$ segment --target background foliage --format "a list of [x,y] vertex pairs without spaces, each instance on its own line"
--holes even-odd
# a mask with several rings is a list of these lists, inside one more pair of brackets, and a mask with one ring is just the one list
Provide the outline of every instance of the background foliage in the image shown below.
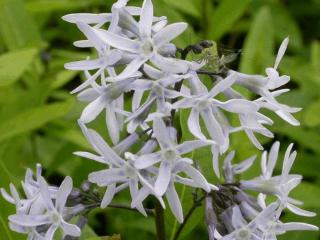
[[[113,1],[106,0],[0,0],[0,187],[8,187],[10,182],[17,184],[22,180],[26,167],[34,167],[38,161],[44,166],[47,179],[52,183],[59,183],[65,174],[73,177],[75,186],[79,186],[89,172],[100,167],[92,162],[72,155],[75,150],[90,149],[75,123],[83,107],[68,92],[81,81],[80,73],[63,70],[64,63],[85,58],[90,53],[78,50],[72,46],[72,42],[83,37],[75,27],[62,21],[60,16],[73,12],[107,12]],[[291,75],[292,81],[289,87],[293,90],[282,99],[286,103],[304,108],[296,117],[301,121],[301,127],[293,127],[272,116],[276,121],[272,129],[276,134],[276,138],[282,141],[282,151],[291,142],[295,142],[298,150],[298,157],[293,172],[304,174],[304,182],[293,194],[305,202],[305,208],[320,213],[320,57],[320,0],[314,0],[179,0],[153,0],[158,15],[167,15],[170,21],[187,21],[190,25],[189,29],[176,43],[180,48],[203,39],[217,40],[218,49],[221,54],[237,59],[229,66],[248,73],[263,73],[265,67],[272,66],[277,49],[283,38],[290,35],[290,42],[287,54],[280,66],[280,72]],[[81,239],[98,239],[93,231],[102,236],[121,233],[122,239],[154,239],[155,228],[152,218],[146,219],[136,213],[110,209],[102,211],[98,209],[89,215],[89,224]],[[203,209],[199,208],[191,219],[181,239],[206,239],[207,235],[203,220]],[[2,239],[17,240],[26,238],[9,231],[7,224],[7,216],[15,210],[0,198],[0,235]],[[241,160],[258,152],[243,134],[237,134],[232,137],[232,148],[237,150],[237,159]],[[206,174],[213,175],[207,153],[203,151],[195,154]],[[289,234],[280,239],[303,239],[314,240],[319,239],[319,232]],[[192,195],[190,189],[181,189],[181,196],[185,210],[189,209],[192,202]],[[169,237],[179,225],[168,212],[166,219],[166,229]],[[248,173],[248,177],[258,175],[259,163]],[[128,198],[122,194],[115,200],[128,205]],[[320,215],[308,221],[316,225],[320,226]],[[283,216],[283,220],[300,220],[288,213]],[[102,119],[95,126],[105,132]],[[271,140],[262,139],[266,147],[270,146]],[[132,0],[132,5],[140,5],[142,1]],[[186,116],[181,114],[180,118],[183,123]],[[188,138],[188,133],[183,133],[183,137]]]

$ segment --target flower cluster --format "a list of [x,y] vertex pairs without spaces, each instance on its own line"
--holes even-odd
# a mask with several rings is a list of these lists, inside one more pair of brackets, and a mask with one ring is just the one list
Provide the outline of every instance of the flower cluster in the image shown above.
[[[73,43],[78,48],[94,48],[97,56],[65,64],[66,69],[84,71],[85,81],[71,92],[77,95],[79,100],[88,103],[84,109],[78,122],[94,152],[75,152],[76,155],[101,163],[102,169],[90,173],[88,179],[91,183],[107,189],[98,203],[103,208],[109,206],[116,194],[128,188],[131,196],[131,207],[148,216],[143,201],[152,194],[165,209],[164,196],[172,212],[180,224],[184,220],[181,202],[175,187],[177,183],[196,188],[202,189],[207,201],[206,213],[210,239],[276,239],[276,235],[292,230],[315,230],[316,227],[301,223],[282,223],[279,219],[281,212],[286,209],[305,217],[314,215],[296,206],[302,203],[289,197],[289,192],[301,182],[302,176],[289,174],[296,152],[291,153],[291,144],[286,153],[281,176],[272,176],[278,154],[279,143],[275,143],[268,156],[266,151],[262,156],[262,175],[257,179],[235,182],[235,176],[247,170],[254,162],[255,156],[237,164],[231,164],[235,152],[230,152],[224,161],[223,176],[220,176],[219,158],[230,148],[230,134],[243,131],[258,149],[264,149],[256,137],[256,133],[271,138],[274,134],[265,126],[274,124],[270,118],[261,113],[261,109],[267,109],[275,113],[284,120],[295,126],[300,124],[291,114],[301,110],[278,102],[276,98],[289,90],[285,89],[277,89],[289,81],[290,77],[280,75],[277,69],[288,45],[288,37],[283,41],[279,49],[274,66],[266,69],[266,75],[250,75],[231,70],[227,70],[220,74],[204,71],[209,63],[205,60],[197,61],[188,60],[186,52],[171,42],[186,30],[187,24],[182,22],[170,24],[165,16],[155,17],[152,0],[144,0],[142,7],[127,6],[128,0],[119,0],[112,5],[111,13],[101,14],[70,14],[63,17],[65,21],[76,24],[86,39]],[[64,234],[75,236],[80,234],[80,228],[65,222],[84,209],[82,205],[76,205],[66,211],[66,202],[72,188],[72,181],[68,176],[59,188],[49,187],[43,178],[38,173],[36,182],[27,170],[27,179],[23,185],[27,198],[21,201],[15,188],[11,185],[11,196],[2,190],[2,195],[17,206],[17,214],[9,217],[11,228],[15,231],[27,233],[34,239],[50,239],[57,228],[62,228]],[[226,180],[224,184],[209,183],[192,157],[192,152],[202,148],[211,148],[213,171],[218,178]],[[181,141],[181,129],[175,118],[185,109],[190,111],[186,125],[194,140]],[[104,113],[109,139],[104,139],[100,134],[87,126]],[[255,94],[256,99],[252,100],[239,93],[238,88],[243,88]],[[267,205],[265,200],[270,194],[278,197],[274,203]],[[203,82],[200,74],[207,74],[213,82],[208,84]],[[239,119],[238,124],[233,125],[228,117],[231,113]],[[253,190],[259,193],[258,198],[248,195],[247,190]],[[210,42],[204,42],[197,47],[201,49],[210,47]]]
[[[262,174],[254,180],[241,180],[236,184],[234,180],[235,176],[244,172],[250,168],[254,161],[255,157],[250,158],[237,164],[232,164],[232,160],[235,152],[231,152],[226,158],[224,162],[224,176],[226,180],[226,184],[220,187],[219,191],[211,193],[207,198],[206,207],[206,217],[210,239],[229,240],[233,239],[237,240],[256,239],[277,239],[276,235],[281,235],[288,231],[305,230],[318,230],[318,227],[306,223],[296,222],[283,223],[280,219],[281,213],[286,209],[297,215],[308,217],[314,217],[315,213],[304,210],[297,206],[304,204],[300,201],[289,197],[290,192],[299,185],[302,179],[302,175],[291,174],[289,173],[296,156],[296,151],[292,152],[293,143],[288,147],[284,157],[282,172],[280,175],[272,176],[278,157],[280,143],[275,141],[268,155],[267,151],[263,152],[261,160]],[[258,198],[248,194],[248,190],[258,192]],[[268,206],[265,199],[269,196],[273,196],[277,199],[270,203],[272,199],[270,197]]]
[[10,186],[10,194],[3,189],[1,189],[2,196],[10,203],[16,205],[16,214],[9,216],[9,225],[12,230],[21,233],[28,234],[28,239],[35,240],[52,240],[57,229],[62,229],[63,235],[76,236],[80,236],[81,232],[78,226],[68,223],[69,220],[74,216],[78,214],[85,208],[80,204],[71,207],[67,207],[66,204],[68,198],[72,190],[72,180],[70,177],[66,177],[59,188],[57,187],[49,186],[45,180],[41,175],[42,169],[40,164],[38,164],[36,178],[34,178],[31,170],[29,168],[26,172],[25,180],[22,185],[26,199],[20,198],[18,192],[12,183]]

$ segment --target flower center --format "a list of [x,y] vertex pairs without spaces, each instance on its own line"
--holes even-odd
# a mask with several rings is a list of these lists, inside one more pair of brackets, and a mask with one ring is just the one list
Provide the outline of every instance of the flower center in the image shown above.
[[144,55],[149,56],[153,54],[155,50],[154,47],[153,43],[149,40],[145,40],[142,44],[141,46],[141,50]]
[[207,107],[208,105],[208,101],[206,100],[202,100],[201,103],[200,101],[198,105],[200,110],[201,110]]
[[60,215],[56,212],[52,212],[50,215],[50,217],[51,221],[55,224],[59,224],[61,220],[61,219]]
[[131,178],[135,178],[136,176],[136,170],[132,167],[128,165],[126,166],[125,167],[125,171],[126,177]]
[[177,156],[176,152],[174,151],[176,150],[170,149],[168,150],[166,150],[163,154],[163,158],[168,161],[172,162],[176,160]]
[[241,229],[237,232],[236,237],[237,240],[248,240],[250,239],[250,235],[251,235],[249,230],[244,228],[242,229]]

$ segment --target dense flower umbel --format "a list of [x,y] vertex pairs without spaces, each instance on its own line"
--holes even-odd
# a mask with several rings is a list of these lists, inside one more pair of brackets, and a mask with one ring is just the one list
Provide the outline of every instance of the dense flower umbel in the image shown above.
[[79,205],[70,208],[65,206],[67,199],[72,190],[72,180],[70,177],[66,177],[60,187],[53,187],[49,186],[41,175],[41,166],[37,165],[37,179],[33,179],[32,173],[30,169],[27,170],[25,182],[22,183],[26,199],[21,199],[17,191],[13,185],[10,185],[11,196],[3,189],[0,190],[4,198],[9,202],[16,205],[16,214],[9,216],[10,228],[16,232],[28,234],[28,239],[38,240],[42,239],[46,240],[50,240],[54,239],[54,234],[59,227],[62,230],[64,235],[76,236],[80,236],[81,230],[75,225],[68,223],[69,220],[83,210],[83,206]]
[[[253,180],[240,180],[240,183],[234,183],[234,177],[249,169],[256,157],[253,157],[234,165],[231,163],[234,156],[234,152],[230,153],[225,160],[224,171],[224,176],[228,184],[219,189],[218,193],[212,193],[207,198],[207,220],[210,239],[233,240],[240,240],[255,239],[268,240],[277,239],[276,236],[283,234],[288,231],[305,230],[318,230],[318,227],[308,224],[298,222],[282,223],[279,218],[285,208],[297,215],[311,217],[316,215],[314,213],[304,210],[296,206],[303,203],[289,197],[289,192],[301,182],[301,176],[288,174],[296,156],[296,152],[291,152],[293,145],[291,144],[285,153],[282,172],[280,176],[272,176],[278,155],[280,145],[277,141],[272,147],[269,154],[265,151],[262,156],[261,164],[262,168],[262,175]],[[266,205],[266,197],[274,195],[278,198],[273,203]],[[250,195],[247,190],[255,191],[259,193],[258,197]],[[223,207],[222,206],[220,200],[224,198]]]
[[[67,222],[75,215],[98,206],[104,208],[111,205],[115,195],[128,187],[131,197],[131,206],[146,216],[148,212],[144,205],[145,198],[152,195],[165,208],[164,196],[173,214],[180,223],[184,221],[182,205],[175,187],[179,184],[200,189],[203,194],[200,200],[206,199],[206,220],[210,240],[245,240],[254,239],[273,240],[277,235],[293,230],[317,230],[317,227],[302,223],[282,223],[279,219],[282,211],[286,209],[299,215],[311,217],[314,213],[298,208],[303,203],[289,197],[290,192],[301,182],[303,176],[289,173],[296,155],[291,144],[286,152],[281,175],[272,176],[278,156],[280,143],[276,142],[271,149],[270,153],[264,152],[261,159],[262,173],[257,179],[243,180],[239,175],[251,167],[255,160],[255,156],[236,164],[231,163],[236,152],[230,150],[223,163],[223,174],[220,173],[219,157],[230,149],[230,135],[237,132],[244,131],[252,143],[259,149],[264,149],[255,135],[259,134],[271,138],[274,134],[265,127],[274,123],[270,118],[261,113],[261,109],[267,109],[275,113],[290,124],[296,126],[300,123],[291,115],[300,110],[278,102],[276,98],[289,90],[278,88],[289,82],[290,76],[279,76],[278,67],[289,42],[287,37],[281,44],[273,67],[266,68],[266,75],[251,75],[224,68],[216,72],[208,72],[206,67],[213,63],[202,61],[189,61],[187,55],[192,45],[183,50],[171,43],[186,30],[187,24],[182,22],[169,24],[165,16],[155,17],[152,0],[144,0],[141,7],[127,6],[128,0],[119,0],[112,5],[111,13],[95,14],[70,14],[63,17],[65,21],[75,24],[84,35],[85,39],[73,43],[78,48],[94,48],[98,56],[65,64],[66,69],[83,71],[86,80],[72,92],[81,101],[88,102],[82,113],[78,122],[84,134],[95,153],[87,152],[75,152],[76,155],[101,163],[101,168],[90,173],[88,179],[90,183],[106,189],[102,197],[94,191],[90,196],[89,186],[70,203],[70,195],[72,188],[72,180],[67,176],[60,187],[50,187],[41,176],[41,167],[38,166],[37,176],[34,180],[31,170],[27,170],[26,179],[22,184],[26,199],[21,199],[15,187],[10,185],[10,194],[1,188],[2,196],[9,202],[16,205],[16,214],[9,217],[10,228],[14,231],[27,234],[29,239],[51,239],[57,229],[61,228],[65,235],[80,236],[80,228]],[[193,153],[201,148],[211,148],[213,172],[220,180],[219,184],[208,182],[201,170],[202,163],[195,158]],[[104,113],[109,139],[104,139],[98,132],[86,126]],[[253,93],[257,98],[253,100],[247,98],[236,90],[241,87]],[[204,40],[194,52],[210,47],[210,42]],[[213,81],[209,84],[205,84],[199,73],[208,75]],[[179,123],[175,117],[186,113],[190,115]],[[234,125],[229,119],[230,113],[240,120]],[[266,197],[275,196],[276,200],[267,206]],[[181,135],[181,129],[189,132],[187,141]],[[249,194],[248,190],[257,192],[258,197]],[[67,198],[70,206],[66,207]]]

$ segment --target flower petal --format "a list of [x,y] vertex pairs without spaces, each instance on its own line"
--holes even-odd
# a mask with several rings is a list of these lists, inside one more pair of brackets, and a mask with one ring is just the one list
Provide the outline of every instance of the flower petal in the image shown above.
[[133,53],[138,53],[139,49],[139,44],[137,41],[129,39],[129,38],[122,37],[118,35],[108,31],[103,31],[99,30],[101,31],[96,31],[96,32],[101,38],[104,42],[106,44],[110,45],[115,48]]
[[140,34],[142,38],[151,36],[151,31],[153,20],[153,5],[151,0],[144,0],[141,11],[139,26],[139,28]]
[[316,215],[316,213],[305,210],[302,209],[289,203],[288,202],[287,207],[291,212],[292,212],[300,216],[311,217],[317,216]]
[[173,183],[170,183],[166,192],[166,197],[168,201],[170,208],[172,212],[180,224],[181,223],[183,222],[183,212],[181,203],[178,195],[176,191]]
[[161,118],[155,118],[153,122],[153,128],[154,134],[161,147],[161,149],[165,149],[171,147],[172,145],[172,141],[169,134],[169,131],[164,122]]
[[48,187],[48,185],[44,178],[42,177],[39,178],[40,188],[40,194],[44,201],[48,210],[52,211],[54,210],[54,206],[51,199]]
[[162,196],[166,191],[168,187],[169,183],[171,179],[171,171],[172,167],[171,163],[167,161],[163,161],[160,165],[159,172],[157,179],[155,183],[155,192],[160,196]]
[[50,223],[50,219],[49,216],[43,215],[27,215],[20,214],[16,215],[13,215],[9,216],[9,221],[18,225],[24,226],[27,227],[33,227],[42,225]]
[[106,104],[105,99],[101,96],[95,100],[88,104],[83,111],[81,115],[80,120],[84,123],[89,123],[96,119],[97,117],[103,110],[106,106]]
[[74,14],[68,14],[62,17],[63,20],[68,22],[71,23],[75,23],[82,22],[88,24],[95,24],[99,23],[108,22],[112,20],[112,14],[108,13],[97,14],[81,13],[76,13]]
[[139,157],[135,160],[135,167],[138,169],[144,169],[149,167],[161,161],[161,154],[159,153],[152,153],[150,154],[146,154]]
[[77,25],[78,27],[81,31],[94,46],[99,53],[104,54],[105,50],[107,47],[106,43],[97,35],[97,31],[95,31],[92,27],[85,23],[81,22],[77,22]]
[[318,231],[319,229],[318,227],[310,224],[299,222],[291,222],[289,223],[285,223],[281,224],[281,229],[283,229],[285,231],[298,231],[296,230],[302,231],[306,231],[304,230],[311,231]]
[[98,148],[103,155],[106,160],[110,163],[117,165],[122,164],[124,161],[121,157],[117,155],[117,154],[104,140],[97,132],[91,129],[89,129],[88,132],[89,137],[92,139],[92,144]]
[[199,148],[212,144],[206,141],[198,140],[194,140],[192,141],[186,141],[177,146],[176,148],[179,154],[182,155],[192,151]]
[[72,182],[72,178],[68,176],[67,176],[61,184],[57,193],[56,202],[55,201],[56,208],[59,213],[63,213],[64,208],[68,197],[72,190],[73,183]]
[[81,231],[79,227],[73,224],[68,223],[64,221],[62,221],[61,224],[61,228],[62,228],[65,235],[73,236],[75,237],[79,237],[81,235]]
[[276,60],[274,66],[275,69],[277,69],[280,62],[284,55],[288,45],[289,41],[289,37],[285,38],[281,44],[279,49],[278,52]]
[[208,98],[212,98],[229,88],[235,83],[236,79],[236,74],[231,74],[226,78],[220,81],[212,88],[208,94]]
[[112,105],[113,104],[109,104],[106,108],[106,123],[108,130],[108,132],[113,144],[115,145],[119,142],[120,138],[120,127],[118,121],[116,117],[116,114]]
[[58,228],[58,226],[54,224],[50,226],[45,235],[45,238],[43,239],[48,240],[52,240],[55,238],[53,238],[55,233]]
[[116,192],[116,184],[110,184],[107,188],[106,192],[105,193],[101,202],[101,208],[106,208],[112,201]]
[[162,70],[171,73],[185,73],[189,70],[190,66],[190,65],[187,61],[179,60],[174,58],[170,58],[164,57],[158,54],[156,54],[150,59],[153,64]]
[[181,34],[181,33],[185,31],[188,25],[186,23],[182,22],[181,23],[177,23],[171,24],[165,27],[158,32],[154,35],[154,42],[155,44],[158,48],[171,41]]

